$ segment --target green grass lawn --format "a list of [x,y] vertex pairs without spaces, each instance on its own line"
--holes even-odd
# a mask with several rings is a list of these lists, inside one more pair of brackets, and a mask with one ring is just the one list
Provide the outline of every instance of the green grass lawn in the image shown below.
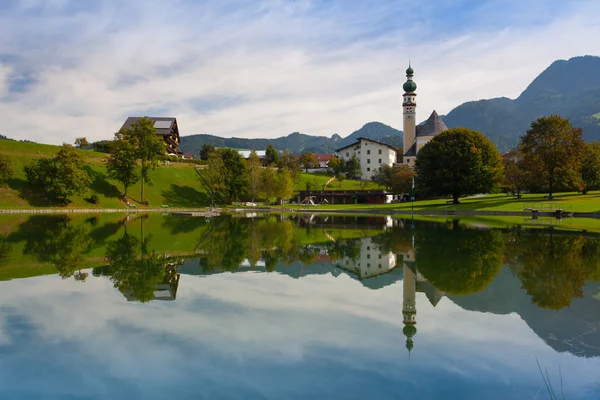
[[[522,211],[526,208],[536,208],[542,211],[548,211],[560,208],[568,212],[600,212],[600,191],[594,191],[584,195],[573,192],[555,194],[554,199],[550,201],[545,194],[524,194],[521,199],[503,194],[497,194],[480,197],[461,199],[461,204],[457,205],[449,203],[447,199],[425,200],[418,200],[414,202],[414,210],[475,210],[498,211]],[[350,210],[355,209],[383,209],[410,210],[412,206],[410,202],[393,204],[362,204],[340,205],[325,205],[311,206],[311,209],[320,210],[346,209]],[[297,208],[306,208],[301,206],[289,206]]]
[[[327,181],[331,179],[332,177],[323,173],[300,173],[294,187],[294,191],[307,190],[309,186],[311,190],[323,190],[323,187]],[[324,189],[329,190],[377,190],[382,189],[380,186],[372,182],[367,182],[363,183],[358,180],[352,180],[346,179],[341,182],[334,180]],[[365,184],[364,189],[360,184]]]

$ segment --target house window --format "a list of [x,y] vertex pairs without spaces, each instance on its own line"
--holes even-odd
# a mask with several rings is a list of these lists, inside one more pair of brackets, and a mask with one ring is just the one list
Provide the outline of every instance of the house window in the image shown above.
[[378,160],[379,164],[383,163],[382,162],[382,159],[381,158]]
[[370,150],[367,150],[367,155],[370,155]]
[[370,246],[367,246],[367,250],[370,250]]
[[346,156],[349,157],[349,152],[346,152]]
[[367,254],[367,259],[370,259],[370,254]]
[[382,154],[382,150],[380,148],[379,150],[379,154]]
[[367,263],[367,268],[370,268],[371,265],[369,264],[371,263]]
[[370,172],[370,168],[367,168],[367,172]]
[[370,164],[370,159],[367,159],[367,164]]

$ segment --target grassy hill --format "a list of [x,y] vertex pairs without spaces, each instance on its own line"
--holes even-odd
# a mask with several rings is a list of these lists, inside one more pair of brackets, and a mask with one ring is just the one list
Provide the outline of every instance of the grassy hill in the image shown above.
[[[168,166],[162,165],[152,172],[153,186],[147,185],[145,191],[146,200],[150,201],[150,207],[159,207],[164,204],[173,207],[193,208],[208,206],[210,202],[208,195],[202,186],[192,164],[172,163]],[[0,154],[8,155],[12,160],[16,176],[9,181],[8,188],[0,188],[0,209],[14,209],[56,207],[43,199],[39,190],[30,188],[22,168],[38,158],[54,156],[60,148],[56,146],[6,140],[0,140]],[[85,158],[86,168],[93,180],[87,194],[71,196],[71,202],[66,208],[128,208],[120,198],[123,189],[121,184],[107,177],[104,161],[108,154],[88,150],[77,150]],[[314,189],[321,189],[330,177],[323,174],[309,174],[301,173],[295,185],[295,190],[305,190],[309,181]],[[333,190],[360,190],[360,182],[355,180],[344,180],[341,185],[336,180],[326,188]],[[129,189],[128,194],[131,202],[136,203],[138,208],[144,208],[140,203],[140,183]],[[94,193],[99,197],[99,204],[95,205],[86,200]],[[377,185],[369,183],[366,189],[378,189]]]
[[[9,181],[9,188],[0,188],[0,208],[8,209],[21,208],[38,208],[51,206],[40,196],[40,192],[33,189],[28,185],[22,168],[38,158],[54,156],[59,151],[59,146],[4,140],[0,140],[0,154],[8,155],[12,159],[16,177]],[[172,163],[168,166],[160,166],[152,174],[154,186],[146,186],[146,199],[150,201],[150,206],[155,207],[165,204],[175,207],[201,207],[208,204],[208,196],[202,189],[193,166],[189,164]],[[124,188],[116,181],[107,178],[104,163],[107,154],[95,152],[90,150],[77,150],[85,159],[87,169],[93,181],[88,194],[71,196],[71,203],[66,207],[73,208],[126,208],[126,204],[119,198]],[[139,202],[140,198],[140,183],[129,189],[130,201]],[[92,204],[85,199],[93,194],[97,194],[100,200],[99,205]]]

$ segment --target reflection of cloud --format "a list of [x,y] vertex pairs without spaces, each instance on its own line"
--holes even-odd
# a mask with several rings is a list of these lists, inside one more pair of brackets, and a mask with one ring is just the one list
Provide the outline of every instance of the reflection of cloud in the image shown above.
[[119,128],[126,115],[159,113],[178,116],[184,134],[198,133],[273,137],[298,130],[312,134],[350,133],[368,121],[379,120],[401,128],[400,103],[406,63],[412,57],[419,89],[421,117],[428,115],[434,107],[442,114],[464,101],[497,96],[515,96],[553,60],[597,51],[600,31],[596,18],[600,6],[596,0],[569,2],[532,0],[427,2],[335,0],[329,1],[172,1],[146,0],[87,2],[76,0],[4,2],[0,5],[0,64],[7,64],[10,72],[0,82],[0,117],[7,135],[52,142],[72,141],[84,125],[89,139],[106,138]]
[[[561,364],[565,379],[573,389],[591,381],[600,360],[586,360],[585,364],[570,355],[558,355],[533,333],[518,316],[466,312],[444,297],[434,310],[422,293],[417,297],[418,327],[412,358],[408,363],[402,332],[402,285],[397,283],[376,291],[370,290],[348,276],[319,275],[295,279],[275,273],[225,273],[206,277],[182,276],[176,302],[128,303],[106,278],[91,278],[83,284],[54,277],[42,277],[5,282],[0,293],[0,304],[10,304],[5,313],[27,322],[13,325],[5,318],[0,332],[9,339],[0,346],[0,388],[31,388],[31,381],[22,379],[27,369],[39,364],[40,371],[35,375],[38,390],[63,390],[80,395],[93,388],[104,394],[129,393],[134,396],[156,396],[156,390],[172,385],[174,390],[202,383],[207,393],[281,397],[298,384],[307,385],[308,379],[321,394],[331,389],[338,397],[345,393],[357,396],[368,387],[374,391],[416,384],[418,388],[435,379],[451,378],[468,386],[472,380],[484,380],[489,388],[506,385],[528,389],[539,382],[534,356],[548,366]],[[352,377],[352,382],[364,384],[364,388],[356,388],[339,380],[341,376]],[[78,374],[82,374],[81,384],[68,382]],[[25,328],[31,335],[21,335]]]

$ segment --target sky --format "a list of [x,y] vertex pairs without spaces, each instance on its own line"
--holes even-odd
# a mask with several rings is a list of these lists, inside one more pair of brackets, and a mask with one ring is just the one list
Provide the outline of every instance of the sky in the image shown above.
[[369,121],[379,121],[402,130],[402,88],[409,59],[414,69],[417,86],[417,118],[424,121],[435,108],[442,115],[466,101],[505,96],[515,99],[535,77],[555,60],[584,55],[600,55],[600,3],[596,0],[433,0],[425,2],[410,0],[176,0],[0,0],[0,133],[13,138],[58,144],[83,136],[92,141],[111,138],[128,116],[177,116],[181,135],[207,133],[227,137],[279,137],[296,131],[314,135],[350,134]]

